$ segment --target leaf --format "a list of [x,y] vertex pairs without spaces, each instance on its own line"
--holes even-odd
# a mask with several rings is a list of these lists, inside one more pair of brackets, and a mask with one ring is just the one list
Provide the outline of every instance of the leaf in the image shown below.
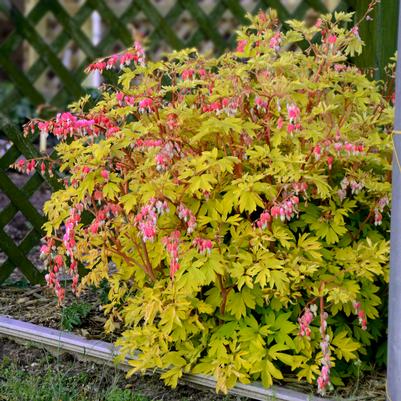
[[163,358],[163,362],[164,366],[168,366],[172,365],[176,367],[182,367],[186,364],[186,360],[183,358],[179,352],[168,352]]
[[165,383],[173,388],[176,388],[178,384],[178,380],[182,377],[183,373],[181,368],[177,367],[170,369],[166,372],[162,373],[160,377],[163,379]]
[[188,189],[191,193],[193,193],[199,190],[204,191],[210,192],[213,188],[213,184],[216,184],[217,180],[216,179],[213,175],[209,174],[203,174],[201,175],[192,177],[189,181],[190,185]]
[[283,379],[282,373],[280,371],[269,359],[266,359],[262,361],[261,366],[261,377],[263,386],[267,388],[271,387],[273,384],[273,378],[280,380]]
[[236,293],[238,292],[231,291],[228,297],[227,301],[226,310],[232,314],[238,319],[246,315],[246,306],[243,298],[241,293]]
[[347,362],[351,360],[356,358],[358,356],[353,352],[359,349],[361,345],[357,342],[352,340],[351,338],[347,338],[347,331],[342,331],[334,337],[332,341],[332,345],[336,346],[335,351],[336,356],[340,359],[344,358]]
[[264,204],[261,198],[256,192],[244,191],[240,193],[239,204],[239,208],[241,213],[244,211],[252,212],[256,210],[257,206],[264,208]]
[[306,379],[308,383],[312,383],[315,379],[315,377],[319,375],[320,371],[319,366],[315,364],[310,365],[306,364],[297,372],[297,374],[298,380],[305,379]]
[[104,185],[103,190],[103,194],[105,198],[113,200],[116,198],[120,191],[120,189],[118,185],[112,182],[108,182],[108,183]]

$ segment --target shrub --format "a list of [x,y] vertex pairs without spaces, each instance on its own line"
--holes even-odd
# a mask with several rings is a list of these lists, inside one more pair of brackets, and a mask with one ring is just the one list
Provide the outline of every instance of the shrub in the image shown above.
[[[47,239],[41,250],[49,270],[47,280],[61,300],[65,294],[57,279],[61,271],[71,271],[74,291],[78,285],[77,264],[82,263],[89,271],[80,285],[97,284],[106,278],[110,286],[106,331],[122,324],[123,332],[119,342],[123,355],[139,352],[130,373],[156,367],[168,370],[161,376],[173,387],[184,372],[211,374],[217,378],[217,390],[225,392],[238,381],[246,383],[260,379],[265,387],[293,371],[299,380],[317,381],[319,393],[355,374],[357,368],[347,362],[361,358],[374,363],[374,351],[383,339],[382,292],[387,281],[392,110],[378,83],[370,81],[361,71],[347,63],[347,57],[362,50],[357,24],[350,31],[342,27],[351,21],[352,14],[325,15],[311,28],[298,21],[289,21],[290,30],[282,34],[274,12],[253,17],[250,25],[239,30],[237,49],[218,58],[205,58],[192,49],[169,54],[163,61],[145,63],[143,50],[138,43],[130,50],[93,63],[87,70],[122,69],[118,87],[105,85],[102,99],[89,109],[87,96],[71,107],[71,112],[59,114],[53,122],[34,121],[26,128],[52,132],[63,141],[57,146],[65,186],[45,204]],[[299,42],[308,44],[306,51],[288,50]],[[53,169],[55,161],[43,165],[42,170]],[[322,37],[318,43],[311,41],[316,35]]]

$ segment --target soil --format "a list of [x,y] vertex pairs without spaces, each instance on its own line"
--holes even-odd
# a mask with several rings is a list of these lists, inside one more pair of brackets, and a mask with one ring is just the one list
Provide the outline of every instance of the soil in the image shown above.
[[46,287],[37,285],[24,288],[12,286],[4,286],[0,287],[0,314],[24,321],[56,329],[64,329],[61,323],[63,310],[76,303],[83,303],[90,304],[92,308],[88,315],[78,327],[74,327],[73,332],[82,336],[111,342],[115,339],[116,335],[104,335],[103,326],[106,320],[101,310],[99,291],[94,289],[88,289],[83,291],[80,298],[78,300],[70,291],[66,291],[66,298],[63,307],[58,306],[56,296]]

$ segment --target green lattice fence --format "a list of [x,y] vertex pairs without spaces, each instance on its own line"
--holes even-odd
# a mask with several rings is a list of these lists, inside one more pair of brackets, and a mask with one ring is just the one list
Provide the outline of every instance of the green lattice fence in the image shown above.
[[[62,0],[39,0],[26,16],[11,0],[0,0],[0,11],[12,24],[13,30],[0,44],[0,70],[14,86],[0,100],[0,134],[4,135],[14,144],[0,160],[0,189],[11,202],[0,211],[0,250],[6,255],[6,259],[0,266],[0,283],[5,280],[16,267],[33,283],[43,281],[43,276],[29,259],[27,255],[38,243],[44,218],[32,205],[29,199],[46,180],[54,190],[58,184],[56,180],[43,177],[37,172],[20,188],[10,179],[7,170],[21,155],[30,158],[38,154],[30,139],[23,138],[19,128],[9,124],[7,118],[23,96],[35,107],[48,103],[58,109],[64,108],[69,101],[78,98],[86,92],[83,83],[85,78],[84,69],[89,62],[98,57],[112,53],[116,43],[129,47],[132,43],[132,32],[128,26],[140,13],[154,29],[149,35],[148,46],[151,52],[156,50],[162,42],[175,49],[197,46],[208,41],[218,53],[233,45],[233,36],[223,35],[218,28],[224,13],[230,12],[237,24],[244,23],[246,11],[241,0],[214,0],[212,9],[207,12],[200,6],[202,2],[194,0],[176,0],[168,12],[162,15],[157,5],[159,0],[131,1],[123,13],[117,16],[109,1],[103,0],[90,0],[82,1],[78,12],[71,16],[62,5]],[[370,59],[360,59],[361,64],[382,66],[384,61],[395,48],[396,32],[397,0],[384,0],[376,13],[378,23],[362,28],[362,32],[373,32]],[[254,0],[253,12],[270,7],[276,8],[282,21],[292,18],[302,19],[311,8],[323,14],[328,11],[321,0],[303,0],[292,13],[278,0]],[[82,27],[95,10],[99,13],[103,25],[108,28],[100,43],[94,46]],[[30,231],[18,245],[4,230],[19,211],[30,224]],[[49,12],[62,28],[57,36],[50,42],[41,36],[36,27]],[[62,62],[60,54],[72,41],[83,55],[79,65],[73,70],[69,70]],[[39,56],[28,69],[24,70],[12,61],[13,54],[21,50],[21,46],[30,46]],[[42,75],[50,71],[62,84],[50,98],[36,84]],[[189,14],[196,26],[187,38],[180,37],[174,29],[183,13]],[[360,15],[367,4],[368,0],[340,0],[336,10],[347,10],[352,4]],[[380,42],[386,37],[386,47]]]

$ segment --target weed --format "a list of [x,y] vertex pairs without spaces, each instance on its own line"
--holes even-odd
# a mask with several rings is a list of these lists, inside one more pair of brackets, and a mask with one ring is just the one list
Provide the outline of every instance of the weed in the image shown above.
[[62,312],[61,321],[61,325],[63,329],[70,331],[75,327],[79,327],[87,317],[92,309],[92,305],[84,302],[73,302],[72,304],[63,308]]

